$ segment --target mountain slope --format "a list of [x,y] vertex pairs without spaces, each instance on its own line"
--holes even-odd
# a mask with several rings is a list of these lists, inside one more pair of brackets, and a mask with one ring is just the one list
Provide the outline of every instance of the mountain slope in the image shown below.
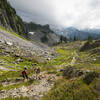
[[[17,15],[15,9],[11,7],[11,5],[6,1],[8,0],[0,0],[0,26],[5,27],[5,29],[7,29],[11,31],[13,31],[19,34],[20,35],[25,37],[29,39],[30,41],[35,42],[39,44],[41,45],[39,46],[44,46],[44,44],[51,45],[55,44],[57,41],[58,43],[59,37],[57,37],[54,33],[49,27],[49,25],[44,25],[44,26],[33,23],[24,23],[21,18]],[[30,34],[28,34],[28,32],[32,32],[31,31],[36,33],[36,35],[35,36]],[[41,43],[42,41],[43,43],[43,44]],[[48,34],[51,33],[53,34]]]
[[13,9],[9,3],[8,4],[7,0],[0,0],[0,25],[6,28],[7,29],[8,29],[17,33],[21,35],[24,35],[26,33],[23,21],[22,20],[16,13],[15,9]]
[[[26,48],[30,48],[30,49],[36,49],[36,50],[40,48],[33,44],[32,43],[26,40],[23,39],[15,36],[16,36],[7,32],[2,30],[0,30],[0,40],[1,42],[6,42],[6,43],[8,42],[8,43],[11,43],[15,45],[17,45],[21,47],[24,47],[25,48],[26,47]],[[36,49],[36,48],[38,48]]]
[[28,23],[25,23],[26,29],[27,30],[29,34],[28,35],[29,40],[33,41],[34,42],[46,44],[46,45],[51,46],[54,44],[57,44],[55,43],[59,42],[59,36],[52,31],[49,26],[50,25],[44,25],[36,24],[32,22]]

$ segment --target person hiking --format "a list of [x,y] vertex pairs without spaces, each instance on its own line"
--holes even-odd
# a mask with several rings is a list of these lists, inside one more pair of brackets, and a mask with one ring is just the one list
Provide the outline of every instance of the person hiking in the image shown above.
[[23,72],[22,70],[22,75],[24,79],[24,82],[27,78],[28,81],[28,72],[26,67],[25,65]]
[[40,69],[39,67],[35,68],[34,70],[36,74],[36,79],[40,78],[39,77]]

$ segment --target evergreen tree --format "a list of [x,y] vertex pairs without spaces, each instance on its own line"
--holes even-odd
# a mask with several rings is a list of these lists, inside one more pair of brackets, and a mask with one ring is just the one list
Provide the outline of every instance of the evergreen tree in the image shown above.
[[61,44],[63,41],[63,36],[61,34],[60,39]]
[[67,37],[64,37],[63,39],[66,44],[67,42]]
[[88,36],[88,42],[92,42],[93,40],[92,36]]
[[74,37],[74,41],[77,41],[78,39],[75,35]]
[[62,35],[60,37],[60,43],[65,42],[66,44],[67,40],[67,37]]

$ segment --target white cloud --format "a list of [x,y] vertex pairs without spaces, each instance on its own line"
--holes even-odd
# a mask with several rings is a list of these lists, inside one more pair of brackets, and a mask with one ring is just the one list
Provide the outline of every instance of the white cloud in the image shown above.
[[53,24],[65,26],[72,26],[80,28],[100,28],[100,0],[7,0],[10,1],[12,5],[17,11],[20,16],[25,20],[31,21],[44,24]]

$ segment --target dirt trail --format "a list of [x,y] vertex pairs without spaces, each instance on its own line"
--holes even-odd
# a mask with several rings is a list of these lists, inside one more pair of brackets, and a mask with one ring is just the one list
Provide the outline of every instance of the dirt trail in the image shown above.
[[74,55],[75,55],[72,60],[70,64],[71,65],[75,64],[76,60],[76,57],[78,57],[78,55],[75,50]]
[[27,96],[31,98],[33,100],[33,99],[36,100],[40,100],[41,97],[45,94],[51,89],[55,82],[59,77],[55,76],[57,75],[52,74],[48,75],[50,74],[43,74],[43,78],[42,76],[41,80],[39,80],[39,83],[41,84],[33,85],[33,84],[27,87],[23,86],[21,88],[17,88],[16,90],[16,88],[12,90],[7,91],[5,90],[0,91],[0,99],[5,98],[10,96],[13,97]]

